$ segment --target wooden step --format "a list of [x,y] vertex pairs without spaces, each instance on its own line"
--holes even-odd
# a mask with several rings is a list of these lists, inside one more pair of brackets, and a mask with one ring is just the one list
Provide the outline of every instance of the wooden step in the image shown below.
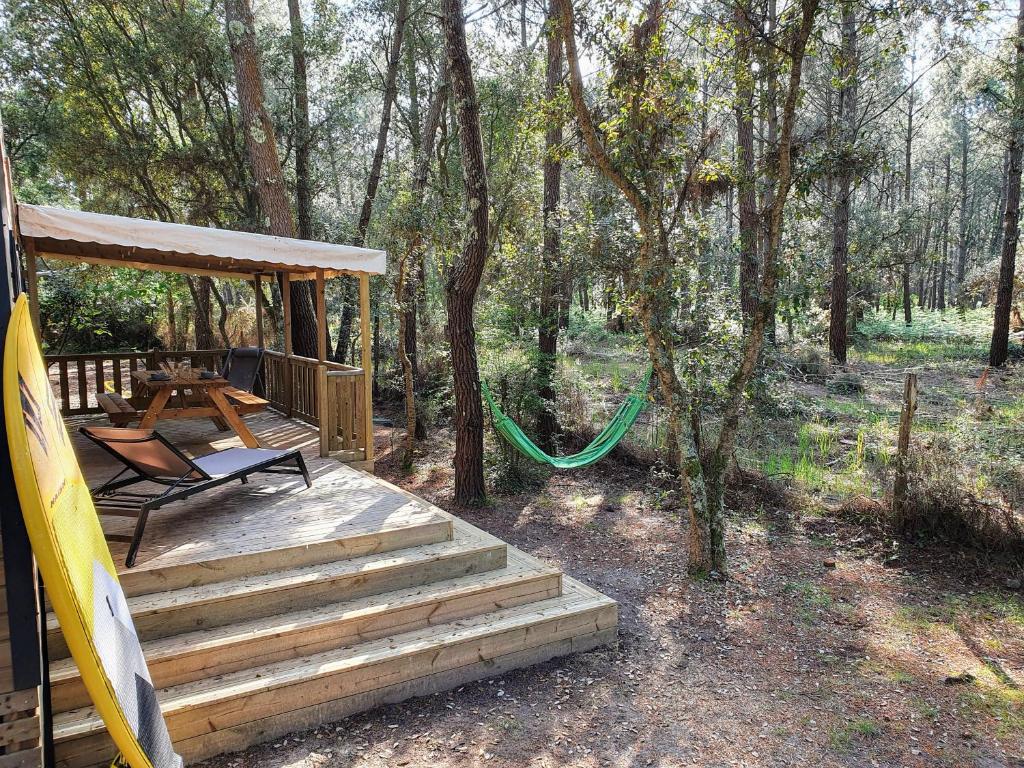
[[[287,659],[305,656],[501,609],[560,596],[561,592],[561,571],[518,556],[503,569],[333,604],[318,608],[291,612],[218,628],[186,633],[147,642],[144,649],[154,685],[163,688]],[[54,713],[87,706],[90,700],[74,663],[68,658],[50,665],[51,703]]]
[[[139,639],[152,640],[202,628],[218,627],[293,610],[298,610],[497,569],[506,566],[506,545],[491,536],[462,533],[453,540],[405,549],[393,553],[356,558],[222,581],[170,591],[129,597],[128,603]],[[67,648],[55,617],[50,613],[47,623],[50,660],[58,660],[68,656]]]
[[149,563],[142,561],[133,569],[121,569],[119,580],[126,597],[178,589],[246,576],[268,573],[283,568],[319,564],[452,540],[452,520],[423,505],[402,514],[391,514],[382,518],[372,515],[359,515],[343,522],[327,517],[319,525],[303,524],[300,536],[290,529],[287,520],[282,520],[280,526],[266,531],[262,537],[262,546],[255,545],[253,531],[246,531],[245,546],[234,552],[229,543],[218,542],[218,549],[207,556],[186,558],[165,565],[160,557]]
[[[188,762],[235,749],[341,717],[385,703],[443,690],[567,653],[588,649],[614,640],[617,615],[615,602],[565,577],[562,596],[321,653],[179,685],[160,691],[160,700],[176,748]],[[58,765],[68,768],[83,768],[108,762],[113,751],[100,719],[90,706],[54,716],[54,735]]]

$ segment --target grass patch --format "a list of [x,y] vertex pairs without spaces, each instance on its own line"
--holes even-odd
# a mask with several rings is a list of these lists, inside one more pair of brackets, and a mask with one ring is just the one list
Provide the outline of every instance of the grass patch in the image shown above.
[[855,718],[843,726],[831,730],[829,740],[832,747],[838,751],[844,752],[850,749],[854,741],[862,741],[874,739],[881,735],[881,728],[872,720],[868,718]]
[[832,596],[822,587],[809,581],[801,580],[786,583],[783,588],[784,593],[796,599],[798,603],[796,614],[798,619],[805,624],[811,624],[817,621],[822,613],[832,608],[834,602]]
[[1024,691],[998,683],[990,684],[976,682],[961,694],[961,702],[972,711],[991,717],[999,723],[997,730],[999,736],[1005,738],[1019,738],[1024,731]]
[[929,702],[918,696],[911,696],[910,703],[914,710],[922,717],[933,720],[937,718],[939,714],[939,710],[937,706]]

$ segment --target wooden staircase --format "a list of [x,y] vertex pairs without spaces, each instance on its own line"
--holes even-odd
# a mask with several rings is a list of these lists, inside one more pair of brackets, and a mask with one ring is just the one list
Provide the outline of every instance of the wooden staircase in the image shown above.
[[[475,527],[421,502],[420,511],[372,530],[326,524],[320,540],[288,545],[287,532],[264,548],[194,563],[128,570],[121,577],[176,749],[189,762],[327,722],[379,705],[458,686],[466,682],[614,641],[617,617],[616,603]],[[48,628],[57,765],[71,768],[108,764],[114,751],[51,615]]]

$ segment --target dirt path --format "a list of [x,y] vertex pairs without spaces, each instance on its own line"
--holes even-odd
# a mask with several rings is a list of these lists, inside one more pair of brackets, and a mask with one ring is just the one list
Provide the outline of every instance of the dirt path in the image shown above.
[[[850,531],[818,519],[805,527],[784,494],[748,488],[731,502],[737,513],[730,527],[731,578],[728,582],[692,581],[685,574],[685,532],[642,471],[608,462],[586,471],[553,476],[542,490],[497,500],[482,510],[460,512],[467,520],[552,563],[620,601],[620,646],[567,658],[427,698],[389,707],[206,763],[219,768],[315,768],[319,766],[816,766],[1024,766],[1024,604],[1004,588],[965,581],[950,568],[904,560],[914,566],[884,567]],[[400,476],[386,452],[388,434],[381,433],[380,474],[440,504],[448,505],[450,447],[435,434],[415,476]]]

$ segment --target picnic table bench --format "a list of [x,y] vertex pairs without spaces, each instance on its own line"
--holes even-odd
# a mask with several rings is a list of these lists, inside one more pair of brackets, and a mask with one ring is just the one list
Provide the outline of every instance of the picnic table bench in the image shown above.
[[[266,399],[232,386],[223,377],[181,379],[176,377],[153,379],[154,371],[132,371],[133,391],[152,393],[152,397],[143,409],[116,392],[106,392],[97,394],[97,402],[114,426],[125,426],[138,420],[141,428],[151,428],[158,420],[181,418],[211,418],[220,430],[234,429],[247,447],[259,447],[259,443],[245,425],[242,416],[264,410],[269,404]],[[175,392],[179,395],[177,405],[168,407]],[[132,397],[141,405],[141,396]]]

